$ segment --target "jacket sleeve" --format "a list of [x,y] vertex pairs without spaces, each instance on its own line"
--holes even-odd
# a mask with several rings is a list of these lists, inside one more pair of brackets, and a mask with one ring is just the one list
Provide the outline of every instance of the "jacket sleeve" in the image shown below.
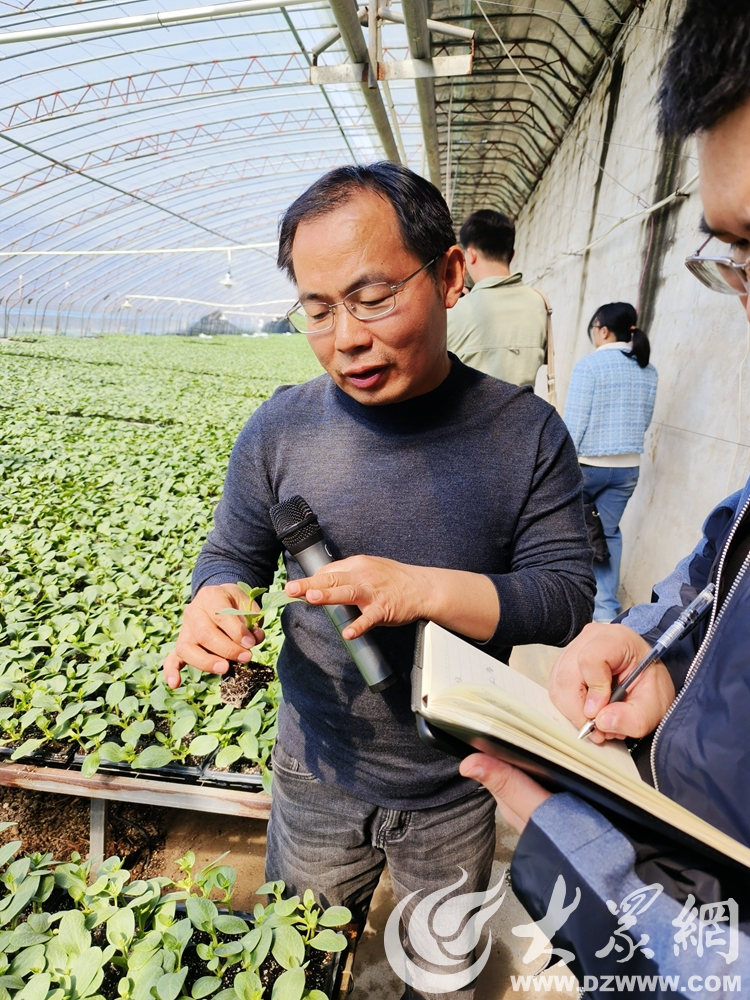
[[585,525],[581,500],[582,478],[572,442],[560,417],[551,407],[540,435],[530,488],[515,528],[510,572],[489,575],[497,590],[500,607],[500,617],[495,635],[484,645],[490,653],[518,644],[531,643],[562,645],[572,640],[591,618],[595,586],[592,565],[592,554]]
[[589,423],[594,391],[594,376],[590,366],[580,362],[574,367],[568,389],[564,414],[564,419],[577,453],[580,453],[581,444]]
[[[711,578],[712,567],[722,546],[723,539],[738,510],[741,492],[737,492],[718,505],[703,524],[703,536],[693,552],[679,563],[671,574],[654,587],[651,604],[636,605],[616,620],[641,635],[652,644],[706,586]],[[662,658],[678,691],[682,686],[688,669],[705,634],[705,622],[680,641],[672,645]]]
[[[704,983],[719,984],[719,995],[725,996],[727,981],[750,977],[750,940],[747,926],[735,912],[733,940],[729,921],[722,923],[726,944],[720,946],[718,936],[698,954],[698,921],[701,906],[740,896],[742,889],[736,881],[722,885],[717,876],[696,869],[694,856],[661,853],[661,847],[634,843],[587,803],[568,793],[553,796],[535,811],[519,841],[510,872],[515,893],[555,947],[557,957],[564,957],[582,986],[588,985],[595,997],[623,993],[635,996],[702,996]],[[629,976],[652,977],[651,989],[639,989]],[[531,937],[531,927],[512,928],[515,935]],[[739,912],[745,912],[747,900],[739,900]],[[531,947],[524,958],[531,961]]]
[[253,587],[270,587],[282,549],[273,530],[268,511],[275,501],[265,459],[266,437],[263,427],[264,409],[262,405],[253,415],[240,433],[231,454],[222,497],[214,513],[214,527],[200,553],[193,573],[192,592],[194,596],[201,587],[241,581]]

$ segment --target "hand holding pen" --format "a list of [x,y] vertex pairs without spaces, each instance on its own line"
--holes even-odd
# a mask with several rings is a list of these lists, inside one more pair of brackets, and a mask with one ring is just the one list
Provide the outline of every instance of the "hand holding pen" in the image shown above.
[[[651,664],[660,659],[664,652],[674,643],[685,637],[697,624],[713,603],[715,587],[710,583],[664,632],[650,651],[627,677],[613,688],[608,704],[623,701],[629,688],[638,680]],[[581,729],[577,739],[587,738],[596,728],[595,720],[589,720]]]

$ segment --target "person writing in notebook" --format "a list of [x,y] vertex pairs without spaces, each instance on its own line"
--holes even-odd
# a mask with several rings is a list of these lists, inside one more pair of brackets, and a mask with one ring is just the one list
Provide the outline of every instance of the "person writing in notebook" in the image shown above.
[[[616,624],[588,625],[554,665],[550,691],[554,703],[578,726],[595,718],[597,729],[592,740],[631,737],[641,740],[633,755],[643,776],[665,794],[745,845],[750,845],[750,774],[745,751],[750,722],[750,481],[707,516],[700,543],[655,590],[654,602],[630,609]],[[568,942],[576,956],[576,974],[629,973],[682,974],[680,993],[699,995],[704,983],[727,990],[725,975],[750,977],[750,929],[741,885],[720,885],[716,878],[687,866],[673,849],[660,859],[659,849],[635,842],[597,811],[571,794],[552,795],[519,770],[477,753],[462,761],[461,772],[482,782],[494,794],[506,819],[521,833],[512,868],[514,889],[537,921],[545,916],[557,876],[564,875],[570,901],[577,886],[582,890],[581,901],[552,942]],[[715,291],[735,295],[750,318],[750,17],[746,3],[688,0],[666,59],[659,96],[662,133],[683,138],[697,132],[706,244],[686,262],[692,274]],[[711,580],[717,585],[712,616],[647,671],[621,704],[607,705],[613,678],[625,676],[648,651],[658,635]],[[614,949],[595,957],[591,930],[617,920],[611,909],[629,894],[656,884],[664,887],[658,898],[639,916],[630,936],[637,946],[641,933],[649,939],[624,967]],[[690,966],[690,923],[695,917],[695,935],[704,933],[698,914],[719,913],[714,930],[728,941],[720,951],[708,948]],[[726,897],[740,901],[733,919]],[[734,920],[734,951],[728,937]]]

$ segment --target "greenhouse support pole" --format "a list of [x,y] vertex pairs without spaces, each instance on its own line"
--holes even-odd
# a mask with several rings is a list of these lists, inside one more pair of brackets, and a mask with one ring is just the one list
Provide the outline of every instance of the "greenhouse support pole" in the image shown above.
[[89,860],[100,861],[105,858],[107,824],[109,800],[92,798],[90,802]]
[[[434,78],[417,78],[414,82],[422,127],[429,178],[436,187],[441,188],[441,175]],[[403,0],[403,15],[412,59],[429,59],[431,55],[430,34],[427,22],[427,12],[425,0]]]
[[[368,48],[359,19],[356,5],[350,0],[328,0],[351,62],[355,64],[369,63]],[[370,87],[367,82],[359,84],[384,149],[387,158],[396,163],[402,162],[400,156],[380,90],[375,79],[375,87]]]

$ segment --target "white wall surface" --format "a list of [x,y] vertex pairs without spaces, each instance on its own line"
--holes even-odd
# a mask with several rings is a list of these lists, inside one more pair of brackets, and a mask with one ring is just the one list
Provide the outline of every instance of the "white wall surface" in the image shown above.
[[[750,332],[738,300],[709,291],[687,272],[682,261],[704,240],[698,230],[701,213],[698,185],[664,212],[625,223],[585,255],[573,255],[622,217],[660,200],[697,173],[694,142],[673,150],[656,134],[654,98],[671,25],[682,4],[650,0],[642,16],[625,30],[620,48],[621,86],[617,100],[618,51],[607,64],[540,184],[518,219],[516,261],[526,281],[544,288],[552,303],[559,400],[562,409],[573,364],[592,349],[585,330],[596,307],[609,301],[639,302],[659,379],[654,421],[647,436],[640,481],[621,524],[625,538],[622,579],[627,596],[634,602],[648,600],[653,586],[698,542],[702,521],[715,503],[741,486],[750,474],[750,366],[747,359]],[[740,414],[740,368],[744,401]],[[609,142],[605,143],[608,115],[610,120]]]

